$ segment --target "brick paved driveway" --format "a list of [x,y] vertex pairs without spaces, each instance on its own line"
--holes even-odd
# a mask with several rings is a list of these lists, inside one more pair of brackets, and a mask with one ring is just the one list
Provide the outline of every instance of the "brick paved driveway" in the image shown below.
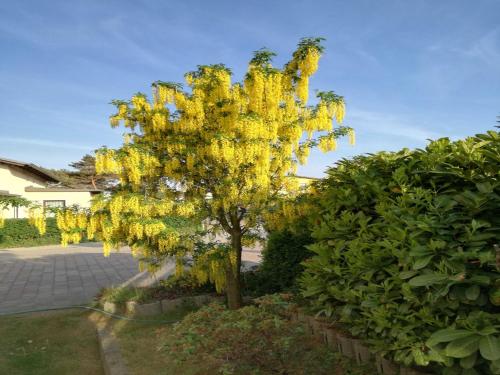
[[101,244],[96,243],[74,245],[63,248],[59,246],[47,246],[31,248],[23,248],[7,250],[0,250],[0,313],[14,312],[32,309],[69,306],[75,304],[85,304],[91,301],[101,288],[120,284],[138,273],[138,266],[128,250],[124,249],[118,253],[114,252],[106,259],[102,254]]
[[[122,284],[142,286],[150,285],[160,278],[165,278],[174,271],[173,264],[168,263],[155,275],[150,275],[145,271],[139,274],[137,261],[131,256],[130,250],[123,248],[118,253],[113,251],[107,259],[103,255],[101,243],[85,243],[87,244],[71,245],[65,248],[56,245],[5,250],[0,250],[0,313],[18,312],[33,309],[60,307],[89,303],[101,288],[115,286]],[[257,247],[252,249],[245,249],[243,253],[243,260],[246,266],[256,265],[260,262],[261,248]]]

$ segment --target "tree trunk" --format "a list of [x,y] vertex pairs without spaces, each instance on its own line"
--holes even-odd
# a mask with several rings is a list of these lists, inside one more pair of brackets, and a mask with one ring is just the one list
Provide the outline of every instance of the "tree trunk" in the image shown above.
[[229,263],[226,269],[226,292],[228,304],[229,309],[235,310],[242,306],[241,286],[240,274],[241,264],[241,258],[242,248],[241,239],[242,235],[240,230],[235,230],[231,235],[231,244],[232,250],[236,255],[236,267],[234,267]]

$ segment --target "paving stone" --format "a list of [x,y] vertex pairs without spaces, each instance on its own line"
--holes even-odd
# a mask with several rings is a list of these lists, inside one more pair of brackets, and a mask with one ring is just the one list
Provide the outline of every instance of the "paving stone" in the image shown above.
[[101,288],[121,284],[131,279],[139,273],[137,260],[132,257],[130,250],[124,249],[118,253],[112,253],[108,259],[103,256],[101,245],[97,243],[90,243],[63,248],[59,246],[49,246],[3,250],[0,253],[0,313],[52,307],[60,307],[90,303]]
[[50,246],[5,250],[0,251],[0,313],[42,308],[43,307],[62,307],[77,304],[85,304],[90,302],[101,288],[124,282],[138,273],[137,263],[128,250],[107,258],[103,257],[102,250],[97,243],[91,246],[71,246],[65,249],[58,246]]

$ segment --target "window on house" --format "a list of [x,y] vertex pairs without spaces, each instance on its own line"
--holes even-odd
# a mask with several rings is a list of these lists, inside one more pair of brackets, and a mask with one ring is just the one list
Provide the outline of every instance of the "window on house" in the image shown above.
[[43,202],[43,206],[44,210],[47,214],[48,217],[53,217],[54,215],[53,209],[64,208],[65,208],[65,200],[44,200]]

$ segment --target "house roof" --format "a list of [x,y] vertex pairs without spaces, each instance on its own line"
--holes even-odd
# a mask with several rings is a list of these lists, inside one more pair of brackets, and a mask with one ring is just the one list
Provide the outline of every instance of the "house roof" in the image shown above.
[[47,181],[56,183],[60,181],[53,176],[48,173],[41,168],[33,164],[4,158],[0,158],[0,164],[2,164],[16,167],[21,168],[25,170],[42,178]]

